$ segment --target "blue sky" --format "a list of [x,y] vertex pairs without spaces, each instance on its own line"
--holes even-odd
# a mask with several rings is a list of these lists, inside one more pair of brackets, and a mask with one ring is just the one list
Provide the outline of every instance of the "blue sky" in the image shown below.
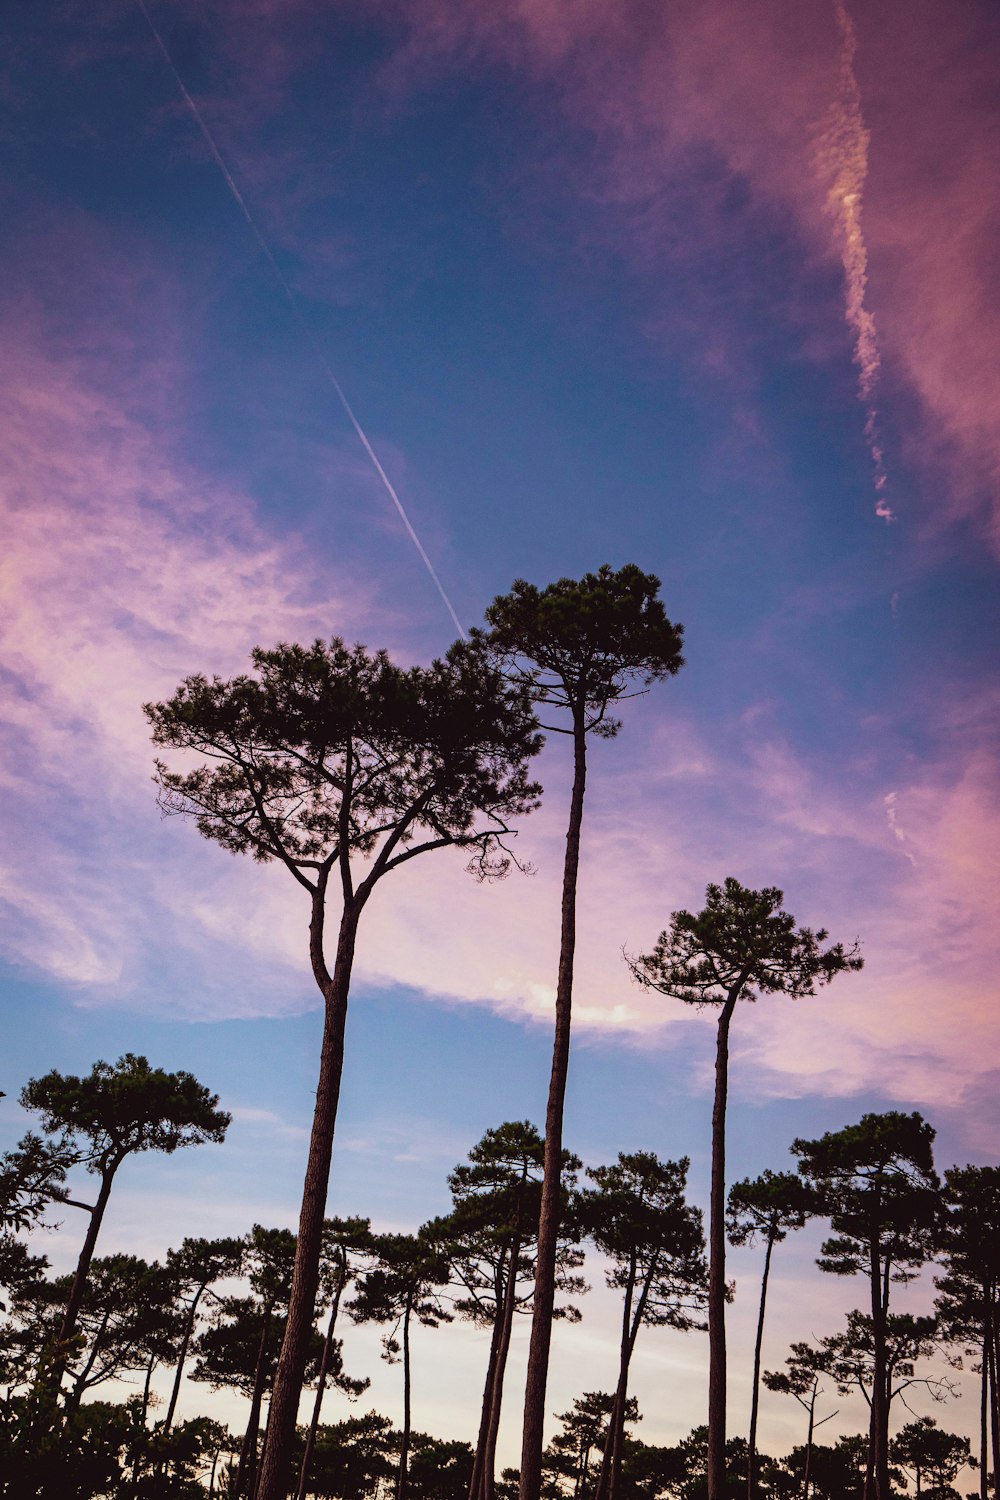
[[[149,1207],[155,1176],[127,1181],[108,1234],[159,1253],[210,1210],[229,1229],[295,1213],[318,1027],[297,896],[278,871],[248,869],[156,813],[141,706],[193,671],[238,672],[254,643],[336,633],[424,661],[450,643],[452,623],[319,366],[311,338],[339,377],[464,623],[521,574],[537,582],[631,559],[661,575],[668,613],[686,626],[688,667],[629,709],[620,740],[595,749],[581,900],[582,947],[569,1137],[590,1161],[640,1147],[691,1157],[696,1194],[704,1187],[711,1032],[634,991],[620,961],[723,875],[784,887],[795,915],[865,944],[867,969],[805,1007],[761,1006],[739,1018],[734,1065],[733,1172],[782,1164],[788,1143],[880,1107],[922,1108],[940,1127],[941,1161],[995,1160],[996,675],[998,327],[992,175],[997,19],[992,7],[856,6],[850,56],[833,7],[768,0],[729,27],[715,2],[672,8],[498,4],[486,15],[457,3],[191,5],[164,1],[149,10],[294,297],[304,336],[135,6],[21,8],[3,18],[4,284],[1,290],[6,723],[0,743],[7,837],[0,889],[6,1039],[0,1126],[11,1141],[25,1125],[12,1100],[27,1077],[131,1050],[192,1070],[239,1112],[229,1144],[158,1167],[169,1216]],[[566,768],[558,744],[542,755],[546,803],[519,836],[538,874],[482,891],[445,858],[380,892],[361,945],[332,1204],[406,1227],[441,1209],[445,1173],[490,1123],[543,1112]],[[577,1347],[556,1348],[555,1388],[567,1402],[578,1367],[605,1386],[611,1311],[595,1292]],[[789,1337],[799,1296],[838,1317],[851,1293],[810,1279],[808,1249],[789,1250]],[[440,1397],[417,1420],[461,1436],[464,1398],[429,1341]],[[881,362],[859,400],[861,306]],[[877,516],[871,432],[883,448],[891,523]],[[667,1374],[652,1365],[641,1377],[654,1405]],[[68,1225],[52,1255],[72,1257]]]

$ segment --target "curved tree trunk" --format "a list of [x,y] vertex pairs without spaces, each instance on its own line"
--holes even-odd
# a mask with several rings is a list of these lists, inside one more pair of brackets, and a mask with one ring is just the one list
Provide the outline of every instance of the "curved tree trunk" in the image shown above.
[[189,1308],[169,1401],[162,1427],[162,1435],[166,1436],[171,1429],[179,1396],[183,1372],[196,1318],[198,1305],[207,1283],[198,1286]]
[[[89,1270],[94,1254],[97,1240],[110,1195],[114,1175],[121,1160],[113,1158],[101,1173],[101,1185],[94,1205],[88,1208],[90,1219],[52,1354],[51,1365],[39,1375],[39,1388],[47,1393],[43,1400],[43,1408],[51,1413],[55,1406],[66,1367],[69,1342],[74,1335],[85,1292]],[[46,1420],[52,1420],[51,1414]]]
[[724,1500],[726,1483],[725,1449],[727,1381],[725,1315],[726,1288],[725,1271],[725,1133],[728,1084],[729,1030],[738,992],[735,986],[723,1006],[718,1025],[712,1148],[709,1243],[710,1247],[708,1305],[709,1359],[708,1442],[707,1471],[708,1500]]
[[555,1032],[545,1130],[544,1163],[537,1251],[534,1302],[526,1379],[519,1500],[540,1500],[546,1388],[555,1290],[555,1268],[561,1201],[562,1128],[570,1049],[571,1012],[576,932],[576,897],[586,774],[586,751],[584,704],[574,705],[574,777],[565,853],[562,895],[560,956],[557,982]]
[[332,977],[326,969],[323,947],[325,885],[321,885],[314,896],[310,933],[310,954],[314,975],[325,1000],[325,1017],[317,1092],[306,1170],[287,1323],[274,1383],[268,1436],[261,1463],[257,1500],[283,1500],[316,1298],[331,1156],[343,1066],[344,1042],[350,981],[362,902],[346,901],[339,929],[337,953]]
[[803,1490],[803,1500],[808,1500],[810,1483],[816,1397],[815,1387],[814,1392],[808,1408],[808,1425],[804,1467]]
[[989,1348],[990,1338],[988,1314],[984,1308],[983,1338],[981,1360],[980,1425],[980,1500],[988,1500],[989,1490]]
[[758,1421],[760,1376],[766,1300],[771,1260],[775,1237],[775,1229],[773,1225],[769,1227],[762,1278],[754,1357],[751,1410],[748,1446],[748,1500],[755,1500],[756,1484],[756,1438]]
[[998,1369],[997,1343],[998,1331],[994,1314],[994,1310],[991,1304],[988,1322],[990,1336],[989,1361],[989,1380],[990,1398],[994,1494],[995,1500],[1000,1500],[1000,1432],[1000,1402],[998,1402]]
[[308,1477],[315,1445],[328,1372],[330,1364],[336,1323],[345,1280],[341,1277],[337,1284],[327,1327],[317,1381],[317,1390],[309,1426],[306,1437],[297,1490],[297,1500],[304,1500],[307,1492]]

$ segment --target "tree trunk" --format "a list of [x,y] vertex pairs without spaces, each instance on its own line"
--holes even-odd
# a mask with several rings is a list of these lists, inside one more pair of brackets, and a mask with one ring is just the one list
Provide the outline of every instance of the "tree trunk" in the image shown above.
[[623,1459],[628,1380],[631,1362],[639,1329],[642,1324],[648,1299],[657,1271],[657,1260],[655,1256],[645,1276],[640,1296],[633,1315],[628,1339],[624,1351],[612,1429],[612,1447],[610,1480],[608,1500],[616,1500],[619,1494]]
[[309,1472],[315,1445],[327,1377],[331,1358],[334,1334],[340,1302],[346,1278],[342,1276],[338,1281],[332,1303],[317,1380],[317,1390],[309,1426],[306,1437],[297,1490],[297,1500],[305,1500]]
[[519,1500],[540,1500],[546,1388],[555,1290],[556,1254],[561,1205],[562,1128],[569,1059],[576,925],[576,897],[586,774],[586,751],[584,704],[574,705],[574,777],[564,863],[561,918],[561,938],[556,1000],[555,1032],[545,1128],[544,1163],[538,1236],[534,1301],[526,1381]]
[[622,1325],[620,1345],[619,1376],[609,1418],[608,1431],[593,1500],[608,1500],[614,1490],[614,1461],[616,1447],[620,1447],[619,1430],[624,1428],[624,1405],[627,1395],[627,1377],[631,1351],[630,1338],[632,1331],[632,1305],[634,1294],[637,1265],[636,1255],[633,1251],[630,1257],[623,1304]]
[[756,1441],[759,1407],[759,1392],[766,1300],[772,1253],[775,1240],[776,1226],[772,1223],[769,1227],[762,1278],[754,1357],[748,1452],[748,1500],[755,1500],[756,1486]]
[[803,1491],[803,1500],[808,1500],[814,1428],[814,1420],[816,1397],[815,1388],[808,1410],[808,1424],[804,1468]]
[[503,1266],[507,1250],[503,1250],[494,1281],[495,1310],[494,1314],[489,1355],[481,1407],[481,1418],[468,1491],[468,1500],[480,1500],[482,1489],[482,1477],[490,1424],[490,1418],[502,1324]]
[[711,1173],[709,1287],[708,1294],[709,1374],[707,1483],[709,1500],[724,1500],[726,1485],[726,1465],[725,1461],[727,1384],[725,1314],[726,1289],[725,1270],[725,1136],[728,1078],[729,1029],[738,994],[735,987],[724,1003],[718,1025]]
[[494,1500],[496,1453],[501,1414],[505,1369],[510,1346],[517,1295],[517,1264],[520,1253],[520,1241],[515,1239],[512,1246],[495,1367],[491,1395],[489,1419],[481,1481],[482,1500]]
[[171,1429],[179,1396],[184,1366],[195,1323],[199,1301],[205,1290],[205,1285],[200,1285],[196,1291],[189,1308],[168,1406],[161,1429],[164,1438]]
[[258,1500],[283,1500],[316,1298],[331,1156],[343,1065],[345,1031],[351,974],[361,905],[356,901],[346,902],[340,924],[336,958],[332,978],[326,968],[323,946],[325,888],[320,887],[315,895],[310,929],[310,954],[314,975],[325,1000],[325,1016],[317,1093],[307,1162],[286,1328],[274,1383],[268,1439],[262,1456]]
[[990,1414],[989,1391],[989,1350],[991,1338],[989,1326],[988,1304],[984,1309],[983,1336],[981,1363],[980,1447],[980,1500],[988,1500],[989,1490],[989,1418]]
[[873,1238],[869,1247],[873,1341],[872,1422],[872,1457],[876,1500],[891,1500],[888,1447],[888,1406],[886,1332],[887,1303],[883,1297],[877,1243]]
[[989,1374],[993,1475],[994,1500],[1000,1500],[1000,1422],[1000,1402],[998,1402],[998,1370],[997,1341],[998,1330],[991,1305],[989,1320],[990,1338],[989,1361]]
[[236,1479],[235,1493],[238,1500],[245,1495],[252,1495],[257,1474],[257,1441],[259,1433],[260,1415],[266,1383],[266,1355],[271,1323],[271,1308],[265,1308],[255,1370],[250,1413],[240,1453]]
[[404,1390],[404,1414],[399,1467],[396,1491],[396,1500],[405,1500],[407,1490],[408,1470],[408,1459],[411,1424],[411,1377],[410,1354],[410,1320],[411,1308],[409,1300],[404,1313],[402,1330]]
[[85,1292],[87,1279],[97,1240],[111,1191],[114,1175],[121,1161],[113,1159],[102,1172],[100,1189],[93,1207],[89,1210],[90,1218],[67,1303],[57,1337],[51,1366],[47,1376],[43,1374],[40,1383],[49,1388],[51,1403],[56,1401],[66,1367],[68,1343],[74,1335]]

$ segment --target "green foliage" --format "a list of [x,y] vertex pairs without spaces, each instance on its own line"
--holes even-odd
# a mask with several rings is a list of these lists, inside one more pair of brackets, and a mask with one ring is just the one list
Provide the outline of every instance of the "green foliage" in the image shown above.
[[672,914],[670,928],[661,932],[652,953],[633,959],[626,955],[633,977],[642,985],[693,1005],[722,1004],[732,997],[753,1001],[761,994],[782,993],[795,998],[815,994],[816,986],[829,983],[839,973],[859,970],[864,965],[856,945],[847,950],[841,942],[822,948],[829,934],[823,929],[796,928],[794,917],[782,910],[783,892],[776,888],[748,889],[729,876],[721,887],[711,883],[706,890],[706,904],[699,914],[680,909]]
[[231,851],[282,862],[309,888],[351,853],[374,858],[359,891],[366,894],[381,875],[421,850],[452,844],[476,850],[481,872],[502,874],[507,858],[500,848],[509,818],[529,812],[537,803],[539,789],[528,780],[526,764],[541,746],[534,715],[524,693],[507,682],[481,649],[461,643],[428,668],[399,669],[385,654],[335,640],[306,647],[285,644],[253,652],[254,673],[229,680],[188,677],[171,700],[145,707],[156,745],[199,753],[207,760],[193,771],[177,772],[157,761],[157,777],[163,810],[193,816],[201,833]]
[[20,1094],[23,1107],[40,1113],[45,1133],[86,1143],[83,1160],[90,1171],[105,1174],[132,1153],[154,1150],[170,1154],[182,1147],[223,1140],[232,1116],[218,1109],[218,1098],[186,1071],[170,1072],[151,1067],[146,1057],[126,1053],[113,1065],[99,1060],[86,1076],[63,1075],[54,1070],[43,1077],[30,1080]]
[[650,1152],[620,1153],[614,1165],[587,1169],[587,1175],[596,1186],[579,1193],[578,1210],[583,1230],[610,1262],[605,1278],[612,1289],[638,1289],[641,1304],[636,1311],[641,1323],[683,1330],[701,1328],[707,1290],[707,1273],[701,1212],[684,1201],[689,1160],[663,1161]]
[[871,1250],[875,1245],[883,1279],[906,1283],[935,1252],[941,1215],[940,1183],[933,1165],[934,1130],[920,1114],[891,1111],[865,1114],[858,1124],[813,1140],[795,1139],[791,1149],[799,1158],[799,1171],[813,1190],[819,1211],[830,1218],[835,1235],[824,1243],[818,1265],[836,1275],[871,1274]]
[[351,1318],[358,1323],[372,1322],[390,1325],[383,1339],[384,1357],[391,1363],[399,1356],[398,1329],[403,1322],[414,1318],[424,1326],[434,1327],[453,1318],[441,1299],[440,1290],[450,1281],[451,1267],[446,1249],[428,1234],[415,1235],[393,1234],[378,1236],[374,1242],[376,1266],[358,1279],[355,1296],[347,1305]]
[[616,572],[607,564],[577,580],[563,578],[541,589],[519,578],[507,595],[498,596],[486,611],[488,633],[473,633],[502,661],[514,680],[523,684],[540,704],[569,711],[581,729],[612,737],[620,726],[607,715],[610,704],[630,695],[629,687],[642,689],[677,672],[684,663],[681,653],[682,627],[671,624],[657,595],[661,580],[630,563]]
[[737,1246],[754,1244],[758,1236],[771,1244],[783,1242],[789,1232],[802,1228],[816,1208],[816,1201],[802,1178],[792,1173],[775,1173],[767,1169],[755,1179],[744,1179],[731,1185],[727,1208],[727,1232],[730,1242]]
[[964,1467],[979,1467],[971,1454],[969,1439],[940,1429],[931,1417],[923,1417],[905,1425],[891,1442],[890,1451],[892,1461],[913,1476],[920,1494],[930,1500],[958,1500],[959,1493],[955,1487],[955,1480]]

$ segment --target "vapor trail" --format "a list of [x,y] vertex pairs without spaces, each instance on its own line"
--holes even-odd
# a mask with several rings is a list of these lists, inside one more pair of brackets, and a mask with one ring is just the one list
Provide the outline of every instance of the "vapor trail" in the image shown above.
[[152,36],[232,196],[288,303],[293,317],[321,367],[396,510],[460,636],[465,638],[466,633],[429,557],[412,524],[394,486],[388,476],[325,354],[304,318],[290,285],[248,206],[201,113],[173,61],[167,48],[150,15],[144,0],[136,0]]
[[854,338],[854,360],[859,369],[858,392],[866,410],[865,433],[872,460],[876,495],[876,514],[888,523],[896,519],[886,496],[888,481],[875,401],[881,356],[874,317],[865,302],[868,279],[868,255],[862,227],[863,196],[867,175],[870,134],[864,123],[860,92],[854,67],[857,44],[855,29],[844,0],[833,0],[840,36],[838,97],[821,140],[820,166],[831,182],[827,195],[827,206],[838,227],[846,287],[846,320]]

